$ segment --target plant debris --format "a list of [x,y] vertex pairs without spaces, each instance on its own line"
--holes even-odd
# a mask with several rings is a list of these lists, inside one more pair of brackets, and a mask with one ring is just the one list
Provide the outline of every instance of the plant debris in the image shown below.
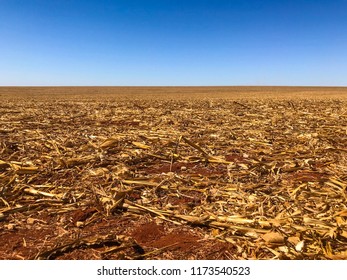
[[234,87],[110,88],[106,87],[54,88],[3,88],[0,92],[0,259],[347,259],[347,88]]

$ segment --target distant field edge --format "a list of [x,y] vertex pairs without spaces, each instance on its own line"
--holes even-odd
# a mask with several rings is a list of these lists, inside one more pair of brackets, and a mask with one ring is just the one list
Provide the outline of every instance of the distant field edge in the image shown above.
[[34,96],[49,96],[53,95],[62,97],[73,96],[105,97],[110,97],[116,95],[127,97],[128,95],[134,96],[156,98],[164,97],[175,98],[195,97],[210,98],[284,98],[338,98],[347,99],[347,86],[0,86],[0,97],[17,96],[23,97]]

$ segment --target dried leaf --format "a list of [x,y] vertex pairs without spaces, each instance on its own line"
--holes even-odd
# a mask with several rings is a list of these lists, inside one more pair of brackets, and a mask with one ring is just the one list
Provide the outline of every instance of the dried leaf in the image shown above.
[[141,149],[148,149],[151,147],[149,146],[139,142],[132,142],[133,145]]
[[295,249],[297,252],[301,252],[303,250],[305,243],[305,242],[306,241],[302,240],[300,241],[295,245]]
[[108,138],[110,139],[106,139],[100,146],[100,148],[104,149],[107,148],[111,147],[117,144],[118,140],[113,138]]
[[262,234],[262,239],[267,243],[276,243],[280,244],[284,243],[284,236],[281,234],[277,232],[270,232],[263,235]]

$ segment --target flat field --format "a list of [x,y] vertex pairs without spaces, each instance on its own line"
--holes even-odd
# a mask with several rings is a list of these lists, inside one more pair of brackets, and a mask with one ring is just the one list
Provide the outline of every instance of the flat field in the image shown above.
[[347,259],[347,88],[307,87],[1,87],[0,92],[0,259],[340,259]]

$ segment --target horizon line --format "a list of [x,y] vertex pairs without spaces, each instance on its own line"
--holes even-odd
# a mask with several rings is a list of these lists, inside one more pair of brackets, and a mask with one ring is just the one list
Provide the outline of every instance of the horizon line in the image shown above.
[[0,85],[0,87],[135,87],[188,87],[335,87],[333,88],[340,87],[347,87],[347,85]]

